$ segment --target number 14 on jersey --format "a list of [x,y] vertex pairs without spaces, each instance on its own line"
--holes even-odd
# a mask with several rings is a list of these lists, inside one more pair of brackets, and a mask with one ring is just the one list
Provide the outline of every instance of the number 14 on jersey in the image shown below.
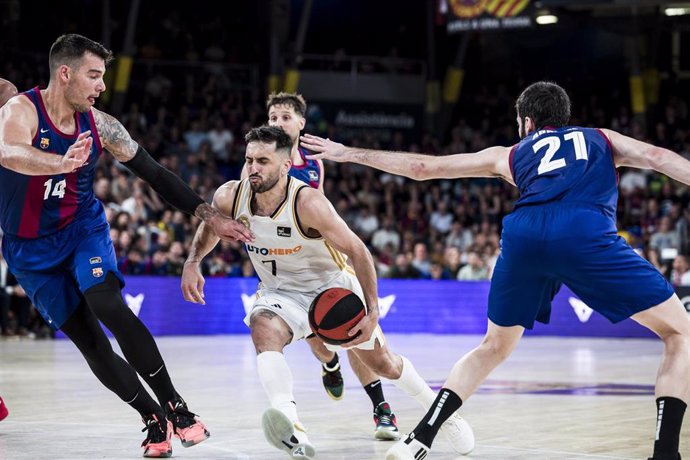
[[43,184],[45,188],[44,195],[44,200],[48,200],[51,196],[55,196],[61,199],[64,197],[66,188],[66,178],[56,182],[53,187],[53,178],[49,179]]

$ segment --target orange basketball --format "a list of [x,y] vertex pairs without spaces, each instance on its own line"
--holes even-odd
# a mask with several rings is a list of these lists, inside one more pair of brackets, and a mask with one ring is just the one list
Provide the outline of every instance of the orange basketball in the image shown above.
[[311,304],[309,311],[309,321],[312,331],[326,343],[337,345],[344,344],[358,337],[360,333],[350,337],[347,332],[364,317],[366,312],[365,306],[359,297],[350,290],[342,288],[330,288],[320,293]]

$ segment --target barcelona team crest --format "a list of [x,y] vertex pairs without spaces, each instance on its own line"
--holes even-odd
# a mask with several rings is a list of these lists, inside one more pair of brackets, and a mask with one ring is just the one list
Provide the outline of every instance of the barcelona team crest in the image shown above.
[[241,215],[237,220],[248,229],[250,228],[250,222],[248,217],[244,215]]
[[48,138],[41,138],[40,142],[40,146],[42,149],[46,149],[49,147],[50,143],[50,139]]
[[102,277],[104,273],[103,268],[101,267],[97,267],[92,269],[92,275],[97,278]]
[[312,170],[311,169],[308,173],[310,181],[317,181],[318,179],[318,174],[316,171]]

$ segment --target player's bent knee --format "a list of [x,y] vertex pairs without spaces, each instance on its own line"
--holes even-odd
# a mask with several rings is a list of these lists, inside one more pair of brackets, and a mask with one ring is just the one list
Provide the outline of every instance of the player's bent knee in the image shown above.
[[486,337],[480,346],[480,347],[484,352],[492,356],[497,361],[501,362],[508,358],[517,344],[510,341],[502,340],[495,337]]

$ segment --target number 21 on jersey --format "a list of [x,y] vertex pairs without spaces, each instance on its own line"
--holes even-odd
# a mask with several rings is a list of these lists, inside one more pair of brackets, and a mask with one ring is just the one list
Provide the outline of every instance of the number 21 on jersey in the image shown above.
[[[546,147],[546,151],[540,162],[538,169],[538,174],[540,175],[566,166],[566,158],[552,159],[561,146],[561,139],[557,136],[547,136],[536,142],[532,147],[536,155],[542,148]],[[568,133],[563,136],[564,141],[572,141],[576,160],[588,160],[586,145],[584,135],[581,131],[574,131]]]

